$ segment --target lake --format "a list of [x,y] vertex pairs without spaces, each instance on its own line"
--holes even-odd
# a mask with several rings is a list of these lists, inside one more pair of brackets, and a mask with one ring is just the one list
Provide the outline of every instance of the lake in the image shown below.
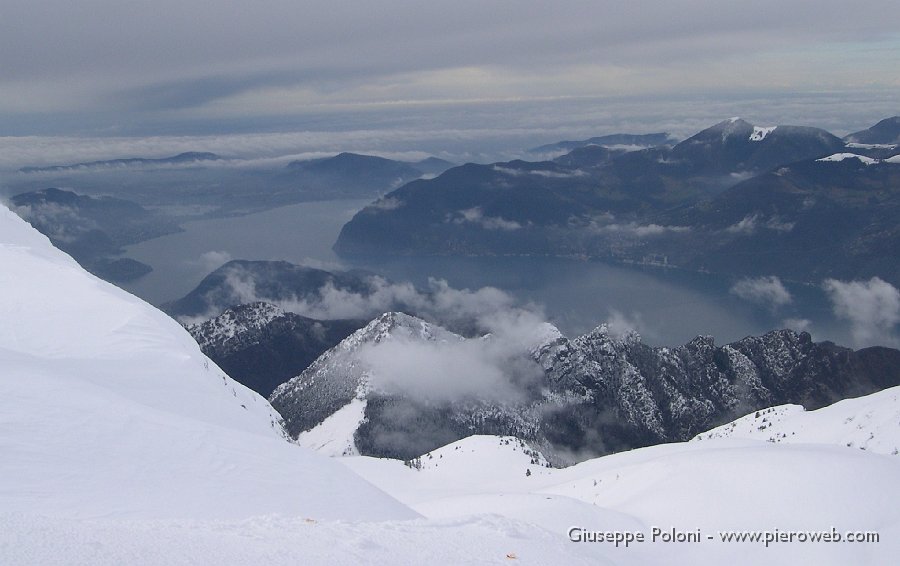
[[187,222],[182,225],[185,231],[146,241],[127,247],[125,255],[152,266],[154,271],[138,280],[120,285],[125,289],[156,305],[181,297],[191,290],[210,272],[230,259],[265,260],[282,260],[326,268],[342,265],[331,249],[342,227],[357,211],[370,202],[369,199],[308,202],[279,208],[245,216]]
[[503,289],[522,301],[539,304],[547,318],[569,336],[576,336],[613,317],[638,329],[646,342],[655,345],[678,345],[700,334],[713,335],[719,344],[798,323],[784,323],[788,319],[806,319],[816,341],[826,339],[848,345],[852,342],[847,324],[834,318],[824,292],[818,287],[785,283],[795,300],[774,310],[737,297],[730,290],[735,281],[731,278],[659,268],[626,266],[561,258],[517,257],[393,257],[348,261],[339,259],[330,249],[344,223],[369,201],[344,200],[302,203],[242,217],[186,222],[183,231],[128,247],[126,255],[153,266],[154,272],[123,287],[155,305],[181,297],[194,288],[205,275],[229,259],[282,260],[324,268],[364,267],[396,281],[407,280],[424,287],[429,277],[445,279],[454,287],[471,289],[490,285]]

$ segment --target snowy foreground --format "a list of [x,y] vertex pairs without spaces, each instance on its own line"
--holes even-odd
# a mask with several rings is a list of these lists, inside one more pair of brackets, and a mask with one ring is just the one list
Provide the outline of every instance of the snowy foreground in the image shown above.
[[[401,462],[360,457],[330,458],[285,441],[277,415],[264,399],[233,381],[203,355],[183,328],[150,306],[88,274],[17,217],[0,206],[0,524],[0,564],[487,564],[662,564],[889,564],[900,550],[900,456],[892,455],[900,441],[897,389],[809,413],[777,407],[765,424],[779,418],[770,428],[743,419],[689,443],[658,446],[591,460],[564,470],[544,468],[541,457],[514,439],[471,437],[423,456],[412,468]],[[877,531],[878,543],[720,542],[706,538],[724,530],[831,531]],[[571,527],[648,539],[628,544],[570,541]],[[662,537],[673,529],[700,538],[699,542],[649,542],[655,527]]]

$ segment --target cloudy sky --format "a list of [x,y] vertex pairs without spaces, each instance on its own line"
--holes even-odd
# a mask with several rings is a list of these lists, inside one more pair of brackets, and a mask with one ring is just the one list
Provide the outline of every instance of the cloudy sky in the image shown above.
[[834,0],[681,1],[535,0],[379,0],[323,2],[296,0],[152,0],[4,0],[0,9],[0,136],[170,136],[297,131],[455,131],[458,138],[473,130],[545,133],[545,138],[615,128],[685,130],[737,113],[761,120],[812,121],[843,134],[900,111],[900,19],[895,0],[868,0],[855,4]]

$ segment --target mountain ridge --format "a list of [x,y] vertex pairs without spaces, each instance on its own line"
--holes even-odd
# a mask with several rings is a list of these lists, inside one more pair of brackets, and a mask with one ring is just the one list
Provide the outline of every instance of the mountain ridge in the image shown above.
[[[407,315],[387,313],[323,355],[298,376],[278,387],[269,398],[285,419],[287,431],[296,438],[355,400],[364,401],[359,425],[354,434],[355,449],[361,454],[404,459],[415,456],[415,448],[432,448],[470,434],[509,434],[535,443],[558,465],[574,454],[598,455],[664,442],[687,440],[706,429],[754,410],[785,402],[800,403],[813,410],[849,396],[862,395],[900,384],[900,351],[881,347],[853,351],[827,342],[814,344],[808,334],[782,330],[717,347],[711,337],[698,337],[682,347],[670,348],[646,347],[635,332],[614,338],[606,324],[574,340],[547,329],[536,331],[534,344],[519,344],[516,355],[541,370],[537,382],[520,382],[516,401],[472,399],[464,395],[447,400],[423,397],[413,389],[381,389],[371,384],[385,382],[376,356],[361,354],[392,340],[415,344],[440,343],[466,345],[477,339],[465,339]],[[458,362],[465,367],[464,349],[459,350]],[[421,370],[423,380],[429,379],[427,366]]]
[[[362,210],[343,226],[333,250],[348,257],[377,253],[389,255],[517,255],[581,257],[633,264],[660,265],[737,276],[775,275],[816,284],[824,277],[847,279],[876,276],[900,286],[900,273],[881,257],[896,257],[896,225],[889,220],[897,202],[897,155],[886,149],[848,149],[842,140],[821,129],[795,126],[759,127],[737,118],[718,123],[669,148],[660,147],[615,155],[598,146],[583,147],[551,162],[514,161],[489,165],[471,164],[451,169],[436,179],[415,181],[387,195]],[[779,210],[760,212],[759,207],[768,205],[750,197],[762,188],[784,200],[804,191],[809,198]],[[712,211],[729,207],[730,224],[723,227]],[[837,159],[847,151],[859,155],[859,159]],[[808,251],[808,258],[799,257],[796,251]],[[856,198],[870,190],[869,200]],[[825,244],[839,250],[830,255]],[[824,238],[819,246],[812,245],[816,238]]]

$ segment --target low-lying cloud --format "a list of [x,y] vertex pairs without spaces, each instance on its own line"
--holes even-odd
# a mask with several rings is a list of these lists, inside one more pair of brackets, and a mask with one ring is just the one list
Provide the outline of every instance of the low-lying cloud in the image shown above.
[[494,230],[511,231],[521,229],[522,225],[518,222],[500,217],[489,216],[485,215],[480,207],[475,207],[459,211],[456,215],[449,220],[456,224],[472,224],[480,226],[487,230]]
[[758,215],[746,215],[743,219],[736,223],[727,227],[725,232],[736,234],[741,234],[750,235],[756,232]]
[[876,345],[900,346],[900,341],[897,334],[897,327],[900,322],[900,291],[892,285],[876,276],[867,281],[854,281],[846,282],[833,279],[824,280],[823,286],[832,304],[834,313],[839,318],[849,321],[851,325],[851,333],[855,346],[860,347]]
[[639,224],[633,221],[626,223],[614,223],[595,227],[596,231],[602,233],[628,235],[638,237],[643,237],[661,235],[667,233],[682,233],[690,231],[690,227],[684,226],[679,226],[661,225],[653,223],[649,224]]
[[[511,312],[526,311],[540,316],[541,309],[533,304],[520,305],[513,296],[497,288],[488,286],[476,289],[454,288],[446,280],[430,278],[424,288],[418,288],[410,282],[393,282],[376,275],[363,275],[353,285],[336,279],[329,280],[319,287],[308,289],[289,289],[258,278],[256,272],[237,266],[228,266],[221,286],[208,294],[205,298],[210,310],[195,317],[181,317],[182,323],[197,323],[217,315],[230,306],[261,301],[274,304],[287,311],[318,320],[351,319],[368,320],[388,311],[403,311],[467,334],[491,331],[489,321]],[[211,261],[226,258],[219,252],[209,252],[202,257]]]
[[70,206],[52,202],[44,202],[39,204],[19,206],[10,205],[11,210],[15,211],[19,216],[44,233],[55,242],[63,244],[71,244],[88,232],[99,229],[97,223],[81,214],[78,210]]
[[581,170],[567,171],[558,171],[535,169],[519,169],[494,165],[493,170],[497,172],[516,177],[521,176],[530,175],[547,178],[565,179],[570,178],[582,177],[588,174]]
[[793,297],[777,276],[765,276],[767,277],[747,278],[742,279],[731,287],[730,292],[741,298],[767,307],[773,310],[793,302]]
[[648,330],[641,314],[637,312],[627,315],[615,309],[611,309],[610,314],[606,323],[608,330],[610,336],[617,339],[623,339],[631,335],[645,335]]
[[445,280],[429,278],[427,290],[421,291],[409,282],[394,283],[373,275],[368,281],[368,292],[362,293],[336,287],[333,283],[328,283],[311,296],[277,301],[283,309],[316,319],[334,319],[347,318],[368,319],[387,311],[400,310],[412,312],[421,317],[451,326],[505,311],[513,307],[515,300],[512,296],[494,287],[485,287],[474,290],[453,288]]
[[[668,233],[685,233],[690,231],[690,226],[662,225],[654,223],[646,224],[640,224],[634,221],[621,222],[612,214],[607,212],[587,218],[587,228],[591,233],[612,236],[640,238],[662,235]],[[573,218],[572,223],[579,224],[579,219]]]
[[789,232],[793,230],[795,223],[787,221],[778,216],[771,217],[763,221],[758,214],[749,214],[739,221],[727,227],[725,231],[732,234],[747,235],[752,235],[760,228],[764,228],[776,232]]
[[201,254],[201,255],[196,262],[200,265],[207,271],[213,271],[233,259],[230,253],[226,251],[218,251],[212,250]]
[[812,325],[812,321],[804,318],[787,318],[782,321],[783,327],[798,332],[810,332]]
[[532,356],[532,350],[542,344],[559,336],[555,328],[543,322],[540,316],[525,310],[514,308],[487,316],[478,316],[477,324],[491,332],[481,337],[465,339],[450,333],[439,333],[433,340],[405,338],[383,341],[365,346],[360,353],[360,358],[370,369],[370,383],[375,388],[390,393],[400,393],[418,400],[433,402],[448,402],[472,400],[512,404],[523,402],[536,395],[544,373]]

